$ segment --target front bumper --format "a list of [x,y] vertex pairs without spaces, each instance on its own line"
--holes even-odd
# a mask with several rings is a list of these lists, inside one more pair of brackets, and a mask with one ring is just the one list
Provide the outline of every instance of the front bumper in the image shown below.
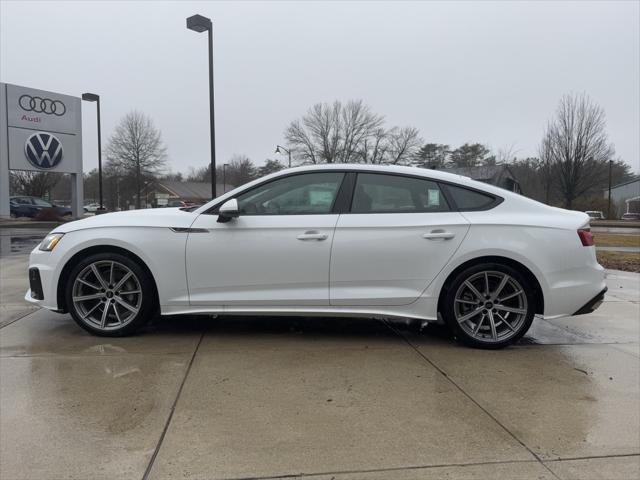
[[42,285],[39,269],[36,267],[32,267],[28,269],[29,278],[30,290],[29,290],[31,298],[38,300],[44,300],[44,297]]
[[28,302],[50,310],[56,310],[59,308],[57,300],[57,279],[59,275],[56,266],[60,263],[58,258],[54,256],[56,252],[48,252],[42,251],[36,246],[30,255],[28,270],[29,276],[29,289],[26,293],[25,298]]
[[606,286],[605,288],[583,306],[577,311],[572,315],[581,315],[591,313],[597,309],[603,302],[605,294],[608,289]]

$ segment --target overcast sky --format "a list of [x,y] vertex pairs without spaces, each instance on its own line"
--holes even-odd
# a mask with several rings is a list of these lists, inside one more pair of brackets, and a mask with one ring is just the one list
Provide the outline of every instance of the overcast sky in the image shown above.
[[[213,19],[215,46],[216,131],[218,162],[222,163],[235,153],[247,155],[257,163],[279,157],[273,153],[288,123],[316,103],[362,98],[375,112],[385,115],[388,125],[416,126],[425,141],[457,146],[465,142],[481,142],[495,150],[513,148],[520,157],[535,155],[546,122],[564,93],[585,92],[606,110],[609,135],[619,156],[638,172],[640,165],[640,2],[405,2],[287,2],[53,1],[39,2],[2,0],[0,7],[0,81],[76,95],[88,90],[102,96],[103,139],[108,138],[119,118],[134,108],[150,115],[163,133],[173,171],[183,171],[209,163],[206,35],[185,29],[185,18],[197,12]],[[83,110],[85,172],[96,166],[95,106],[85,103]]]

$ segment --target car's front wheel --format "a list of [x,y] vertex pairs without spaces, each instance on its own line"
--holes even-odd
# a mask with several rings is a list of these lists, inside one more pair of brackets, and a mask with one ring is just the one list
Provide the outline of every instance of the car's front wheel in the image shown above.
[[495,263],[486,263],[469,267],[458,274],[449,284],[444,298],[443,313],[444,318],[458,340],[468,345],[483,348],[500,348],[513,343],[523,336],[530,327],[534,317],[535,305],[534,291],[526,277],[517,270],[509,266]]
[[66,302],[69,311],[76,323],[91,333],[102,336],[123,336],[131,333],[147,322],[155,308],[155,299],[153,283],[146,271],[136,262],[126,256],[115,253],[100,253],[89,256],[78,263],[71,271],[66,288]]

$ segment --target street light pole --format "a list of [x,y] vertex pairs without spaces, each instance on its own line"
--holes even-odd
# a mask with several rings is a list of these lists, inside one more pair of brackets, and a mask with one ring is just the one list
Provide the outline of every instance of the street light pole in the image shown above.
[[613,160],[609,160],[609,166],[608,187],[608,197],[607,218],[611,220],[611,199],[612,177],[612,170]]
[[223,193],[226,193],[226,168],[227,168],[229,164],[225,164],[227,163],[223,164]]
[[104,212],[103,197],[103,190],[102,167],[102,158],[101,154],[102,150],[101,145],[101,119],[100,100],[100,96],[96,94],[90,93],[82,93],[82,100],[93,102],[97,102],[97,130],[98,152],[98,173],[99,195],[99,210]]
[[281,150],[285,151],[288,155],[288,167],[291,168],[291,151],[288,149],[279,145],[277,145],[276,148],[275,153],[281,153],[280,150]]
[[209,96],[210,118],[210,138],[211,160],[211,180],[212,198],[216,198],[216,167],[215,144],[215,127],[214,104],[213,58],[213,39],[212,22],[209,18],[199,15],[194,15],[186,19],[187,28],[200,33],[206,31],[208,32],[208,43],[209,79]]

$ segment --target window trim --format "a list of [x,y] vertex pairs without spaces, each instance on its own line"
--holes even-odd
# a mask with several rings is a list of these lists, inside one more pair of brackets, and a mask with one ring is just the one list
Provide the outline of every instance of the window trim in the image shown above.
[[346,180],[350,171],[346,169],[329,169],[325,170],[294,172],[289,174],[281,175],[265,181],[239,192],[235,195],[227,198],[214,205],[201,214],[210,215],[219,215],[219,207],[223,204],[232,199],[236,199],[240,196],[248,193],[271,183],[287,178],[303,175],[307,175],[317,173],[342,173],[343,176],[338,187],[337,192],[329,212],[317,213],[297,213],[261,214],[241,214],[242,217],[275,216],[292,216],[315,215],[331,215],[336,214],[336,206]]
[[[223,203],[274,181],[284,178],[313,173],[345,173],[330,213],[288,214],[279,214],[284,216],[295,215],[312,215],[349,214],[368,215],[372,213],[352,213],[351,208],[358,174],[365,173],[406,177],[413,178],[435,182],[440,188],[450,207],[449,212],[372,212],[376,214],[408,214],[423,213],[432,214],[473,211],[488,211],[500,205],[505,199],[501,196],[477,188],[446,180],[437,179],[432,177],[398,172],[383,172],[379,170],[359,169],[353,169],[336,167],[336,168],[311,171],[294,172],[278,176],[260,183],[237,194],[215,204],[200,214],[218,215],[218,209]],[[448,185],[469,190],[493,198],[492,202],[481,208],[471,209],[460,209],[447,187]],[[245,216],[261,216],[247,214]],[[345,205],[345,199],[349,200]]]

